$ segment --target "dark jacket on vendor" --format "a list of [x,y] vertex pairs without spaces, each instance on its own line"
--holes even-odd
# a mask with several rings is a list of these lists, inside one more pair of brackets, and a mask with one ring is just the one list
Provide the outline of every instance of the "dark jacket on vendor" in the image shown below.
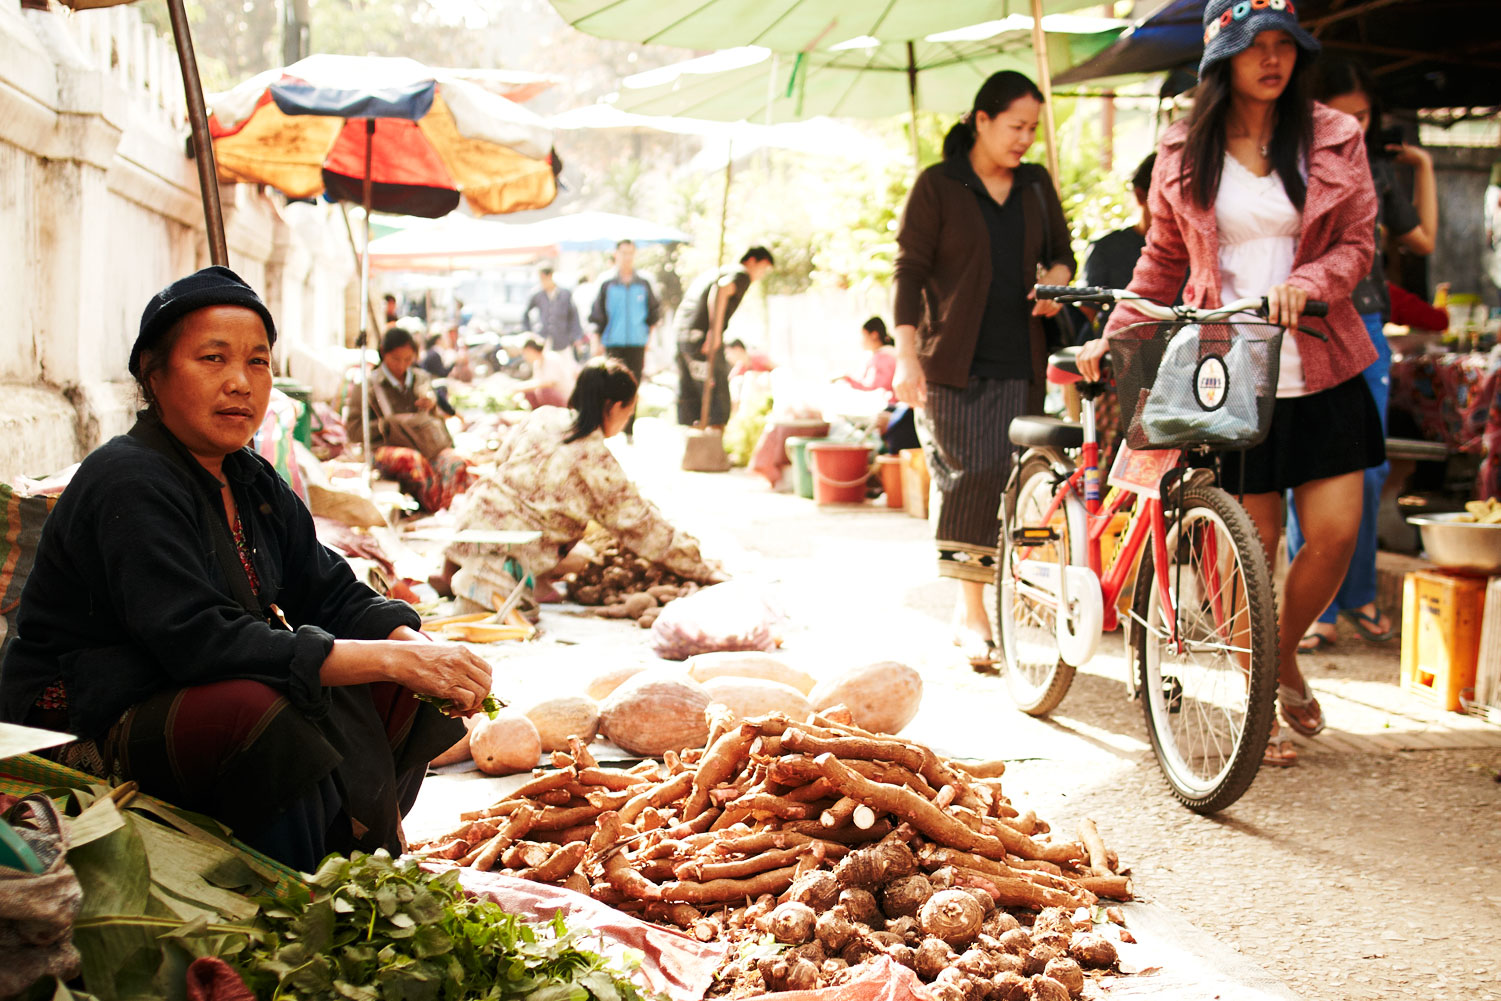
[[331,690],[320,686],[319,671],[336,638],[383,639],[400,626],[420,627],[420,618],[409,604],[383,599],[357,580],[345,562],[318,542],[311,516],[266,460],[246,449],[225,457],[223,470],[236,496],[263,602],[280,607],[293,631],[248,612],[238,601],[217,557],[209,517],[224,518],[216,479],[199,465],[175,462],[159,447],[182,449],[155,420],[144,417],[128,435],[114,438],[85,459],[44,525],[36,564],[25,587],[15,636],[0,670],[0,718],[23,723],[43,689],[59,680],[67,693],[68,730],[85,739],[100,735],[126,709],[161,689],[232,678],[256,680],[284,692],[296,710],[313,720],[327,715]]
[[[966,157],[955,157],[926,169],[915,182],[902,216],[894,273],[895,295],[895,324],[916,326],[918,354],[926,380],[960,389],[967,386],[991,287],[991,236],[983,213],[976,211],[977,195],[989,199]],[[1015,170],[1012,199],[1021,199],[1022,235],[1016,280],[1024,291],[1032,290],[1039,270],[1062,264],[1074,269],[1068,224],[1048,173],[1038,166],[1023,163]],[[1032,410],[1039,413],[1045,386],[1046,340],[1041,317],[1028,316]]]

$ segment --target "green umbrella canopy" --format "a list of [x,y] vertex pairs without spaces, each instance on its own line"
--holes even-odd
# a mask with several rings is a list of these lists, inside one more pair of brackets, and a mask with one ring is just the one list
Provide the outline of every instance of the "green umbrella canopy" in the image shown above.
[[[873,118],[909,113],[913,108],[912,83],[915,70],[916,109],[957,114],[968,110],[980,85],[992,73],[1010,69],[1035,78],[1037,67],[1029,18],[1014,17],[1002,22],[933,34],[911,43],[858,39],[796,55],[776,55],[760,46],[745,46],[636,75],[625,80],[615,106],[629,112],[729,121],[790,122],[817,116]],[[1055,72],[1086,60],[1110,45],[1120,33],[1122,23],[1097,18],[1044,17],[1048,61]]]
[[[717,49],[739,45],[757,45],[782,52],[795,52],[833,45],[864,36],[897,43],[924,38],[932,33],[1005,18],[1013,14],[1032,15],[1032,0],[784,0],[550,0],[568,24],[597,37],[701,49]],[[1043,0],[1044,14],[1079,9],[1082,0]]]

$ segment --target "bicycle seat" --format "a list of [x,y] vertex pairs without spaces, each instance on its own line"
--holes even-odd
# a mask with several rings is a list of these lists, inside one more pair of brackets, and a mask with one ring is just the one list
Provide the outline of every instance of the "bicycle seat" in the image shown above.
[[1020,448],[1032,448],[1082,449],[1084,438],[1082,425],[1052,417],[1040,416],[1022,416],[1013,419],[1009,427],[1009,439]]
[[1076,359],[1081,347],[1073,346],[1064,348],[1050,354],[1048,358],[1046,376],[1048,382],[1058,385],[1073,385],[1085,399],[1094,399],[1105,390],[1104,382],[1090,382],[1084,380],[1078,368]]

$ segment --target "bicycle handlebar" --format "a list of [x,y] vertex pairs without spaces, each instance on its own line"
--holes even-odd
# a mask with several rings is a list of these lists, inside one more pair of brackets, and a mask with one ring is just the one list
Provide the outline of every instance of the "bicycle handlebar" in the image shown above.
[[[1202,322],[1222,320],[1236,313],[1251,312],[1265,318],[1267,311],[1266,297],[1241,299],[1214,309],[1203,309],[1191,306],[1166,306],[1129,291],[1087,286],[1039,285],[1034,288],[1038,300],[1047,299],[1072,303],[1129,303],[1132,308],[1154,320],[1169,321],[1180,320]],[[1303,307],[1302,315],[1315,318],[1328,316],[1328,303],[1320,300],[1308,299]],[[1327,337],[1323,332],[1299,326],[1300,331],[1327,342]]]

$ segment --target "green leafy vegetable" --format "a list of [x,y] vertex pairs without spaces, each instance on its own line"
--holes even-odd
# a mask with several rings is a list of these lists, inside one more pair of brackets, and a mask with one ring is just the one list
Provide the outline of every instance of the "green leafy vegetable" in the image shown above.
[[258,922],[263,934],[234,962],[258,998],[283,999],[343,998],[357,1001],[459,1001],[524,998],[528,1001],[648,1001],[649,997],[603,957],[580,946],[588,931],[571,931],[559,916],[545,925],[529,925],[491,901],[468,898],[460,887],[457,869],[434,875],[423,870],[412,860],[394,860],[385,853],[328,858],[310,882],[311,894],[288,905],[266,904]]
[[[482,703],[481,709],[491,720],[495,719],[501,709],[508,705],[491,694],[486,696]],[[433,704],[443,711],[448,712],[453,706],[452,700],[439,698],[431,695],[419,694],[415,696],[420,700]]]

